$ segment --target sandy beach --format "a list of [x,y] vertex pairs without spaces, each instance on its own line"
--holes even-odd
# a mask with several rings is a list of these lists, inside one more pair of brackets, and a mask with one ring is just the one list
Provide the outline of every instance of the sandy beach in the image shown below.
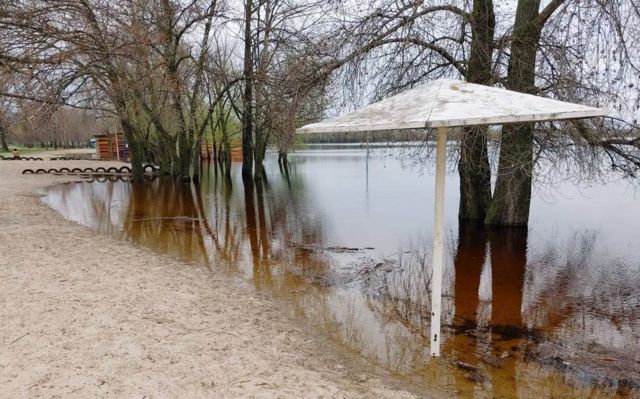
[[294,317],[290,305],[256,291],[238,279],[164,257],[129,243],[98,234],[85,227],[72,223],[41,203],[37,189],[75,178],[67,176],[20,175],[25,168],[75,167],[112,166],[106,162],[82,161],[0,161],[0,346],[0,396],[6,398],[46,397],[75,398],[104,397],[135,398],[232,398],[236,397],[329,398],[414,398],[382,371],[372,369],[365,360],[353,359],[334,349],[335,344]]

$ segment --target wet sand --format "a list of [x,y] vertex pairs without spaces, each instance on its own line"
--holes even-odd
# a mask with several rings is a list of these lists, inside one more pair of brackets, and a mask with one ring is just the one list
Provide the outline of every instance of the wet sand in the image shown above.
[[335,344],[295,319],[291,305],[257,292],[241,280],[213,272],[203,267],[179,262],[126,242],[102,235],[66,220],[41,202],[37,190],[47,185],[75,179],[68,176],[20,175],[24,168],[82,167],[113,166],[105,162],[79,161],[0,161],[0,346],[0,397],[183,397],[244,397],[407,398],[415,396],[400,389],[383,371],[372,370],[365,361],[349,358],[334,348]]

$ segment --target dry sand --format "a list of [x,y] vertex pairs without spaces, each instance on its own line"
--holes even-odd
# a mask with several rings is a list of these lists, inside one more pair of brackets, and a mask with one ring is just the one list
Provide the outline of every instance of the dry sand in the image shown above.
[[46,175],[20,175],[24,168],[74,167],[107,166],[104,162],[80,161],[0,161],[0,396],[4,398],[46,397],[79,398],[99,397],[174,398],[292,397],[357,398],[361,397],[394,398],[412,397],[381,371],[373,371],[364,360],[352,359],[335,349],[335,345],[293,317],[290,305],[256,292],[232,277],[214,274],[202,267],[184,264],[128,243],[97,234],[64,218],[40,202],[36,189],[71,178]]

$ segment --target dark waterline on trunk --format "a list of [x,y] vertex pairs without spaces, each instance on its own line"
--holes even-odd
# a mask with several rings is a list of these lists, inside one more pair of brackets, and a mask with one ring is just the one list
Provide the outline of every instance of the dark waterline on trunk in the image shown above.
[[637,395],[640,382],[640,259],[635,236],[640,216],[640,199],[623,181],[579,190],[568,183],[560,186],[558,196],[533,199],[530,229],[483,228],[469,223],[457,224],[458,182],[455,172],[447,177],[447,261],[445,267],[443,309],[443,360],[429,359],[429,317],[430,242],[433,206],[433,176],[402,168],[397,160],[374,153],[367,159],[363,149],[301,151],[289,156],[289,168],[278,167],[276,155],[265,160],[266,180],[242,179],[240,165],[234,165],[230,178],[204,167],[199,186],[159,180],[149,183],[72,183],[49,188],[44,201],[71,219],[117,237],[137,242],[163,253],[248,278],[257,288],[289,300],[302,317],[357,353],[393,371],[415,387],[424,386],[469,397],[476,392],[495,397],[597,396]]

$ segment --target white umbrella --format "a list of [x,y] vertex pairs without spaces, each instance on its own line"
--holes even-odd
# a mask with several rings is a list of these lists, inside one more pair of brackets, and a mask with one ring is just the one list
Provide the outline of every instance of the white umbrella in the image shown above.
[[545,98],[513,91],[448,79],[441,79],[412,89],[335,118],[303,126],[296,131],[303,134],[318,133],[347,132],[428,128],[437,128],[436,163],[435,211],[433,232],[432,285],[431,356],[440,356],[440,336],[442,272],[444,257],[444,203],[445,167],[447,132],[449,127],[505,124],[510,123],[535,122],[603,116],[607,113],[601,109]]

